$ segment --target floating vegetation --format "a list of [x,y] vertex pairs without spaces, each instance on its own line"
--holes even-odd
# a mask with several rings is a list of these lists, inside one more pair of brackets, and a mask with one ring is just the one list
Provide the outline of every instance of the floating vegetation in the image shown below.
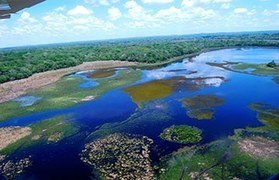
[[21,107],[19,102],[12,101],[3,103],[0,104],[0,121],[6,120],[13,117],[18,116],[25,115],[29,113],[39,112],[50,109],[63,108],[69,107],[82,102],[92,99],[101,95],[105,93],[114,88],[122,86],[128,84],[132,83],[140,79],[141,72],[138,70],[129,69],[125,70],[120,70],[119,75],[111,78],[100,79],[96,80],[99,84],[98,86],[90,88],[79,88],[78,85],[83,81],[80,77],[67,76],[61,79],[57,82],[53,84],[34,91],[26,96],[42,97],[43,98],[32,105],[23,107]]
[[192,118],[199,119],[197,120],[208,119],[212,119],[214,115],[214,111],[213,107],[222,105],[224,103],[224,99],[216,96],[214,95],[199,95],[192,97],[188,97],[181,99],[183,106],[187,108],[187,115]]
[[104,78],[109,77],[115,75],[116,71],[113,69],[109,69],[111,70],[103,70],[95,71],[87,75],[91,78],[95,78],[93,79],[98,78]]
[[[9,137],[13,138],[11,141],[5,141],[6,143],[0,151],[1,154],[10,154],[19,148],[23,149],[31,146],[36,144],[37,143],[41,142],[52,143],[57,142],[62,139],[66,137],[70,136],[76,133],[79,129],[78,127],[71,122],[69,121],[65,121],[67,120],[67,116],[59,116],[54,118],[42,121],[34,124],[28,127],[26,127],[22,128],[17,131],[11,131],[12,135],[8,137],[5,139],[9,139]],[[7,132],[6,136],[9,135]],[[16,137],[22,137],[20,138],[15,138]],[[4,130],[2,131],[6,131],[8,130]]]
[[14,179],[14,178],[22,173],[23,173],[24,170],[30,166],[31,166],[32,162],[31,161],[31,157],[26,158],[22,159],[15,161],[10,160],[6,162],[0,162],[0,175],[4,176],[7,179]]
[[120,122],[108,123],[104,124],[95,131],[89,136],[89,139],[94,139],[102,137],[110,134],[117,133],[126,133],[135,134],[133,133],[139,134],[143,133],[147,134],[149,133],[153,134],[155,132],[153,131],[158,131],[158,134],[161,133],[159,128],[157,127],[170,122],[169,121],[173,118],[168,114],[168,107],[164,104],[157,102],[153,102],[148,104],[142,108],[137,109],[135,113],[132,114],[129,118],[125,120]]
[[184,144],[191,143],[196,143],[200,141],[201,141],[202,137],[201,138],[202,131],[199,129],[198,128],[185,125],[175,126],[174,125],[170,127],[165,129],[160,135],[161,138],[168,141],[180,143],[186,143]]
[[142,104],[153,100],[158,99],[164,98],[170,95],[173,91],[173,88],[165,81],[162,80],[158,81],[153,81],[146,83],[132,86],[124,89],[124,91],[128,93],[136,104],[140,107],[142,107]]
[[133,135],[121,134],[112,134],[105,137],[94,141],[85,145],[85,149],[81,152],[81,160],[86,163],[92,166],[98,173],[102,178],[107,179],[152,179],[154,174],[150,158],[150,145],[154,142],[147,137],[143,136],[143,137]]
[[272,130],[278,131],[279,129],[279,108],[276,108],[266,104],[255,103],[250,105],[250,108],[255,111],[258,112],[258,116],[257,116],[260,121],[266,125]]
[[278,85],[279,83],[279,77],[275,77],[277,78],[274,78],[274,80]]

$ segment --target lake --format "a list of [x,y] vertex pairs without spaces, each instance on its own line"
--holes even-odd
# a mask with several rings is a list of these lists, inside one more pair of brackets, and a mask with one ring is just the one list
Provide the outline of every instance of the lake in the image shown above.
[[[9,158],[13,159],[32,155],[32,165],[18,178],[27,179],[89,179],[94,176],[90,167],[80,160],[80,154],[85,144],[101,136],[105,133],[125,133],[143,135],[153,139],[154,143],[151,148],[151,158],[153,163],[157,163],[160,158],[186,145],[163,140],[159,136],[164,129],[172,125],[188,125],[197,127],[202,130],[203,139],[200,143],[207,143],[233,135],[235,129],[249,127],[257,127],[263,125],[257,118],[257,113],[249,108],[250,103],[263,103],[279,107],[279,85],[273,80],[274,76],[259,76],[239,73],[208,65],[207,62],[246,62],[256,64],[269,62],[273,60],[279,63],[279,50],[275,48],[242,48],[240,49],[229,49],[219,50],[203,53],[195,57],[177,62],[155,69],[138,69],[141,73],[140,78],[136,81],[113,88],[100,95],[69,107],[44,110],[11,118],[0,123],[0,127],[17,126],[28,126],[47,119],[62,115],[68,115],[68,120],[78,126],[78,131],[55,143],[39,143],[31,147],[16,150]],[[187,114],[188,108],[183,106],[182,99],[196,96],[199,95],[214,95],[225,100],[221,106],[209,107],[215,113],[211,119],[198,119],[191,117]],[[95,79],[89,78],[91,72],[81,72],[69,76],[82,80],[76,87],[81,90],[97,88],[100,83]],[[32,106],[46,97],[27,95],[14,100],[24,106]],[[103,77],[99,79],[116,78],[123,70],[128,72],[129,68],[117,68],[113,76]]]

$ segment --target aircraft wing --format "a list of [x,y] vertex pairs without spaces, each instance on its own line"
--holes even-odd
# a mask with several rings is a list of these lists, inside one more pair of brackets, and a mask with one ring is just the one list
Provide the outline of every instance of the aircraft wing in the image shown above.
[[46,0],[0,0],[0,19],[7,19],[11,17],[11,14],[15,13],[23,9],[31,7],[35,5],[44,1]]

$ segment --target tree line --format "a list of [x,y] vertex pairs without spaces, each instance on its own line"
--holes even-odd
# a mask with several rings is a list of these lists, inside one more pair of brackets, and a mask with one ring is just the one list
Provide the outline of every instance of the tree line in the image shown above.
[[101,60],[112,60],[131,61],[143,63],[153,63],[166,61],[172,58],[184,55],[195,53],[208,48],[221,48],[253,46],[268,46],[279,47],[279,32],[260,32],[256,33],[209,34],[177,36],[160,37],[140,38],[102,41],[64,44],[55,45],[6,49],[0,50],[0,83],[25,78],[30,76],[35,73],[41,72],[74,66],[86,62]]

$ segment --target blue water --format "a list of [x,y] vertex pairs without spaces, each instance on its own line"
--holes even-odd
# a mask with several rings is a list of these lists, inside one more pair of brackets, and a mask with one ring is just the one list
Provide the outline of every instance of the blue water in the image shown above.
[[[69,108],[44,111],[10,119],[10,120],[0,123],[0,127],[4,127],[14,125],[24,126],[53,117],[64,114],[71,114],[71,120],[81,127],[80,132],[55,144],[49,145],[40,145],[18,153],[18,156],[24,156],[24,154],[32,154],[33,160],[33,166],[22,175],[22,178],[39,179],[88,179],[92,176],[90,168],[84,164],[79,159],[79,154],[91,133],[106,123],[120,123],[115,126],[112,126],[112,130],[145,135],[155,140],[152,148],[153,160],[155,161],[162,156],[168,154],[184,145],[167,142],[158,137],[164,128],[175,124],[179,125],[184,124],[195,126],[203,130],[203,143],[209,142],[214,140],[232,135],[236,128],[255,127],[262,125],[257,119],[256,113],[248,108],[249,104],[258,102],[270,104],[276,107],[279,107],[279,85],[274,82],[272,76],[260,76],[250,75],[232,72],[216,67],[212,67],[206,64],[206,62],[219,62],[228,61],[256,63],[266,63],[272,60],[279,61],[279,50],[268,48],[246,48],[242,49],[229,49],[214,51],[202,54],[196,57],[190,62],[186,59],[180,62],[174,63],[162,68],[147,70],[142,70],[142,78],[134,84],[138,84],[155,80],[183,76],[187,78],[206,77],[211,77],[212,79],[203,81],[203,86],[197,91],[182,89],[174,92],[169,96],[165,98],[152,101],[144,105],[144,108],[138,108],[129,95],[123,91],[123,87],[114,89],[103,95],[93,100],[81,103]],[[200,94],[214,94],[225,99],[224,105],[215,108],[215,114],[213,120],[198,120],[189,118],[186,113],[186,109],[182,105],[179,99]],[[85,72],[72,75],[83,79],[83,83],[78,86],[81,88],[93,88],[98,85],[95,80],[87,77]],[[167,116],[166,120],[154,119],[140,119],[141,116],[152,114],[163,114]],[[126,121],[133,113],[139,118],[131,122]],[[223,77],[224,81],[217,78],[213,77]],[[202,83],[197,81],[193,81],[193,83]]]
[[25,107],[33,105],[34,103],[41,99],[41,97],[29,96],[20,96],[22,97],[15,98],[13,101],[19,102],[21,107]]

